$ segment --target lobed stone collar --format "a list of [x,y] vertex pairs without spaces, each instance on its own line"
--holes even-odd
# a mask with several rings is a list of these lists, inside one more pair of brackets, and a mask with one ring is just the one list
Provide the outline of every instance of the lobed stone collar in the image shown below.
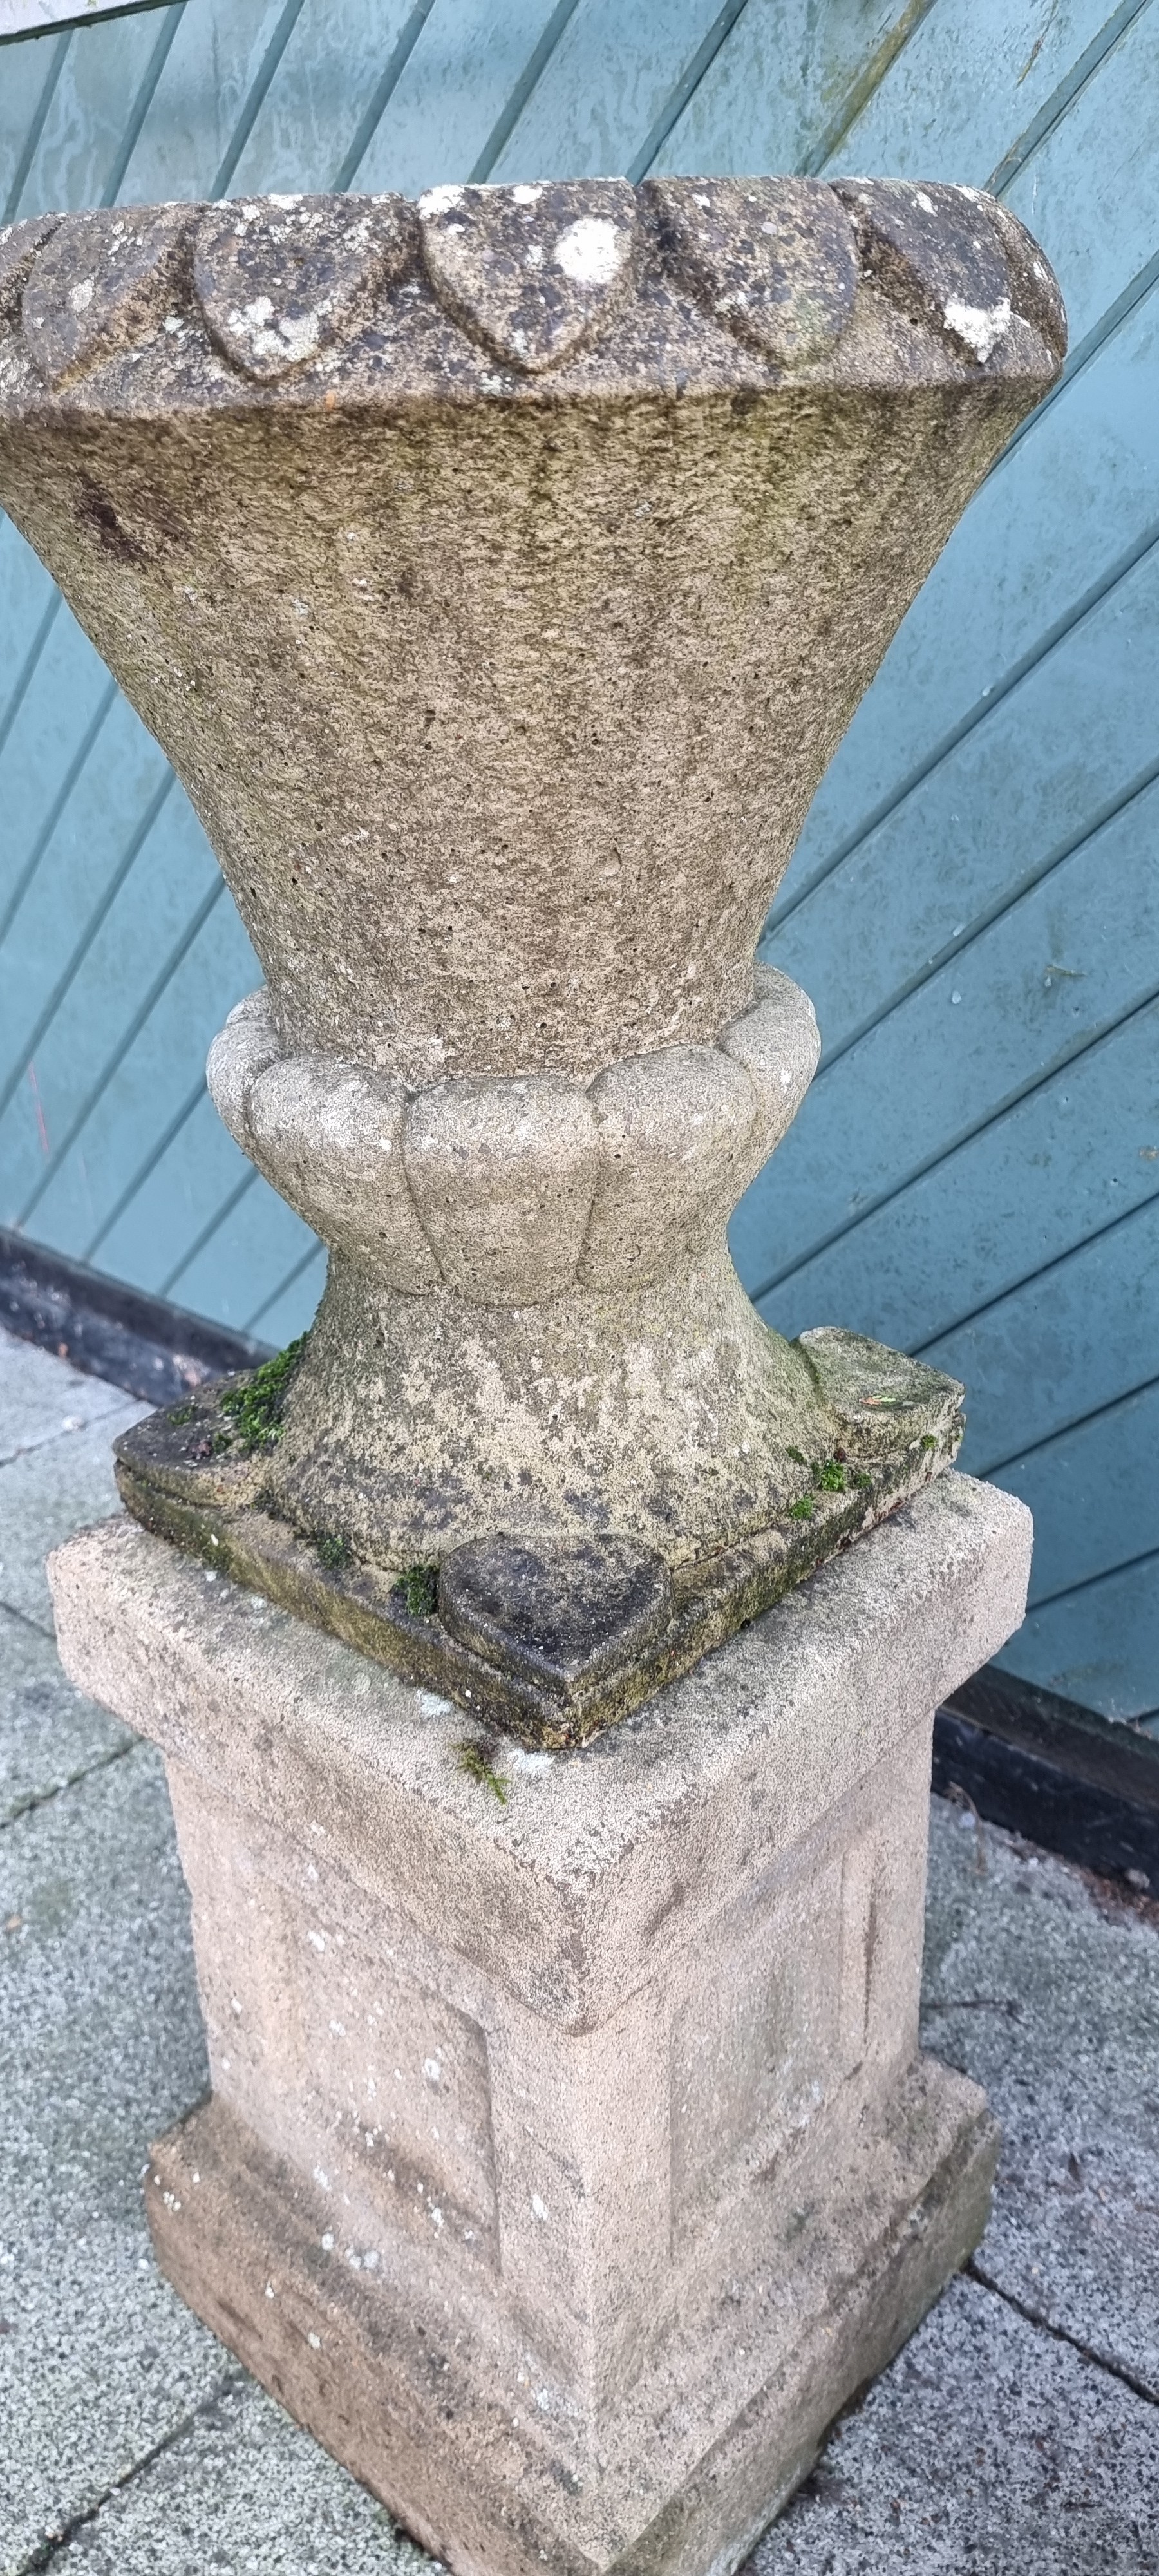
[[693,1257],[713,1239],[794,1118],[817,1063],[821,1043],[809,997],[777,970],[757,968],[758,1000],[721,1032],[718,1044],[664,1048],[610,1065],[587,1086],[558,1074],[448,1080],[414,1093],[394,1078],[336,1058],[288,1052],[278,1039],[264,989],[239,1004],[211,1048],[207,1072],[216,1106],[241,1148],[331,1246],[371,1265],[389,1285],[411,1294],[446,1285],[474,1303],[534,1304],[570,1291],[642,1288]]
[[552,386],[773,384],[789,373],[856,381],[1053,375],[1065,349],[1065,318],[1052,274],[1023,227],[999,203],[974,190],[888,181],[782,179],[593,180],[497,188],[437,187],[413,205],[400,196],[284,196],[44,216],[0,231],[0,417],[46,406],[130,412],[432,390],[528,395]]

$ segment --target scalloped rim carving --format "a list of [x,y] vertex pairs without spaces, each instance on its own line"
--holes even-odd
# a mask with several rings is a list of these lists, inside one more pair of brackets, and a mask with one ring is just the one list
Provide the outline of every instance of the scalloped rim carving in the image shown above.
[[[1018,372],[1050,378],[1064,348],[1065,319],[1052,272],[1017,220],[978,191],[891,181],[708,178],[646,181],[634,190],[623,180],[433,189],[414,206],[398,196],[274,196],[215,204],[106,209],[44,218],[0,231],[0,313],[13,321],[20,286],[23,340],[39,377],[57,391],[155,348],[169,359],[174,407],[190,397],[182,369],[197,355],[250,396],[291,377],[328,386],[390,299],[394,327],[437,309],[503,373],[474,379],[473,391],[526,390],[627,330],[630,372],[647,377],[658,287],[676,300],[682,329],[732,339],[736,372],[810,370],[834,360],[864,284],[970,375],[1004,363],[1015,332]],[[422,363],[455,373],[449,347],[426,332]]]

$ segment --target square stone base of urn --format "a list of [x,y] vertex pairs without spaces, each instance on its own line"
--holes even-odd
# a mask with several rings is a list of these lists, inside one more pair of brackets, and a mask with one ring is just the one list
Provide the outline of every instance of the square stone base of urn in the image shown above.
[[1005,1494],[949,1474],[678,1683],[579,1753],[557,1756],[466,1735],[463,1713],[210,1573],[126,1521],[72,1539],[51,1565],[61,1651],[73,1679],[164,1747],[192,1909],[214,2095],[156,2147],[146,2192],[158,2256],[181,2293],[278,2398],[460,2576],[707,2576],[734,2568],[805,2472],[834,2413],[893,2353],[982,2232],[997,2138],[979,2091],[916,2051],[932,1712],[1019,1624],[1029,1566],[1030,1516]]

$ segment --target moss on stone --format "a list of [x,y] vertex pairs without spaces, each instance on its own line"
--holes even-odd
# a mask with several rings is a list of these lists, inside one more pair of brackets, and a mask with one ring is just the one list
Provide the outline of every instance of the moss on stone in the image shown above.
[[400,1593],[411,1616],[429,1618],[436,1613],[438,1598],[438,1565],[431,1563],[415,1563],[403,1569],[394,1589]]
[[458,1769],[492,1792],[502,1805],[507,1803],[507,1786],[501,1775],[494,1769],[489,1746],[468,1739],[459,1742],[455,1747]]
[[283,1407],[290,1384],[303,1355],[308,1337],[303,1334],[237,1385],[228,1388],[220,1399],[220,1410],[237,1426],[222,1439],[220,1434],[215,1437],[214,1447],[232,1445],[244,1456],[275,1446],[281,1436]]

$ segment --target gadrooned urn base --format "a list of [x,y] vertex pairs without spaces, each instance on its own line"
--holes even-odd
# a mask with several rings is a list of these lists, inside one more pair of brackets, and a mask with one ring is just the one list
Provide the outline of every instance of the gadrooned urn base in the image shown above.
[[294,1355],[255,1374],[208,1385],[186,1404],[138,1424],[116,1442],[119,1489],[131,1513],[147,1527],[249,1587],[461,1705],[480,1726],[497,1726],[530,1744],[558,1749],[576,1745],[633,1710],[952,1464],[962,1437],[961,1388],[955,1381],[859,1336],[824,1328],[791,1345],[815,1387],[819,1453],[784,1452],[793,1499],[763,1526],[669,1562],[659,1549],[611,1526],[572,1537],[490,1529],[433,1557],[391,1568],[358,1556],[341,1534],[294,1525],[269,1489],[285,1399],[293,1387]]

